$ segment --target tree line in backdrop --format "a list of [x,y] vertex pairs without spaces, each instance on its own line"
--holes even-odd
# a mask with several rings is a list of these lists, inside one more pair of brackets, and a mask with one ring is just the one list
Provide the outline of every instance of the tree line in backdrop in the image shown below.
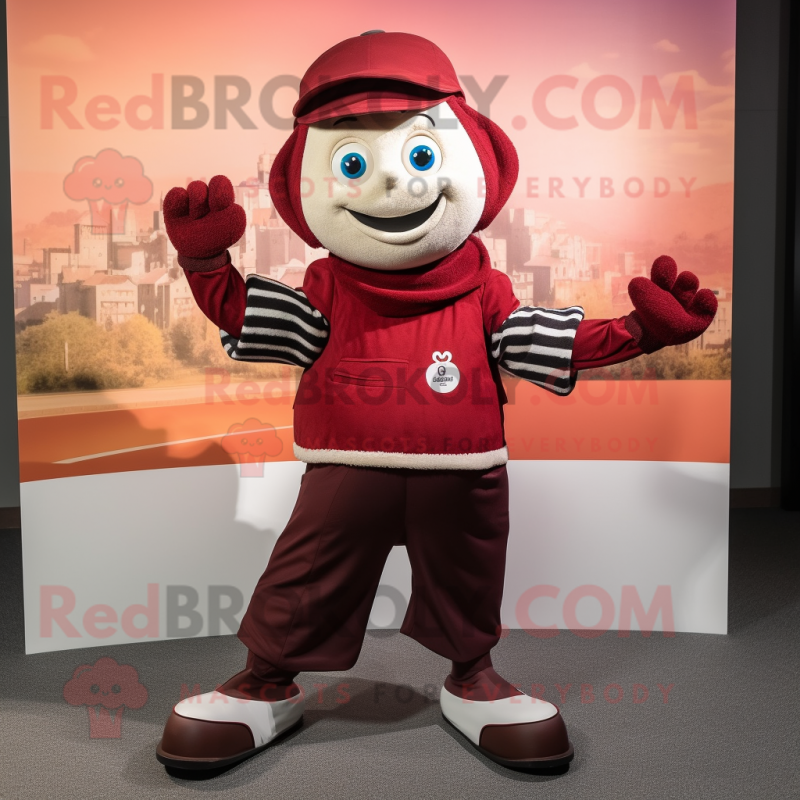
[[208,367],[222,367],[234,374],[266,378],[280,376],[281,365],[237,363],[228,357],[221,345],[218,330],[198,312],[180,320],[167,331],[162,331],[141,315],[134,315],[126,321],[106,328],[77,313],[61,314],[52,311],[41,324],[29,326],[16,336],[18,394],[53,392],[102,390],[141,387],[173,378],[180,371],[198,371]]
[[[17,380],[19,394],[73,391],[84,391],[142,387],[173,378],[179,370],[201,370],[209,367],[224,368],[237,375],[267,378],[280,376],[287,369],[279,365],[242,363],[231,360],[221,346],[217,329],[198,312],[183,318],[168,330],[163,332],[140,314],[107,329],[78,313],[62,314],[51,312],[42,324],[30,326],[17,334]],[[730,379],[730,344],[721,350],[709,352],[670,348],[612,367],[581,372],[582,379]]]

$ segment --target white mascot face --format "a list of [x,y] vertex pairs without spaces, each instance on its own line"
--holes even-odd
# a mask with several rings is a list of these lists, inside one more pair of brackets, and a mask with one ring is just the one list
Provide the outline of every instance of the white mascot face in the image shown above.
[[333,119],[309,126],[302,162],[302,176],[314,183],[305,182],[301,208],[310,229],[325,248],[333,254],[359,266],[390,271],[425,265],[452,252],[467,239],[480,219],[485,203],[482,190],[484,173],[471,140],[446,101],[423,111],[385,113]]

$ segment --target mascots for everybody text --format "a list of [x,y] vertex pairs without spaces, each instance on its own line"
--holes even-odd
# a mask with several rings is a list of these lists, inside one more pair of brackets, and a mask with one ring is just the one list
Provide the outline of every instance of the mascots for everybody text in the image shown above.
[[245,231],[245,216],[226,177],[171,190],[163,202],[166,225],[199,307],[220,328],[223,345],[232,359],[293,364],[303,368],[295,405],[295,455],[307,465],[294,511],[257,585],[238,635],[249,651],[246,667],[212,693],[176,704],[156,752],[163,764],[185,770],[220,768],[248,758],[302,723],[304,696],[295,679],[300,671],[340,671],[355,665],[385,560],[394,545],[406,545],[412,570],[412,596],[401,631],[452,663],[440,695],[443,716],[486,756],[506,766],[525,769],[563,767],[574,755],[559,709],[524,694],[492,668],[491,653],[501,631],[500,611],[509,523],[501,370],[564,396],[572,390],[578,370],[612,364],[698,337],[715,317],[716,299],[690,272],[677,273],[674,260],[661,256],[652,267],[652,279],[634,278],[628,291],[636,311],[618,320],[584,320],[581,307],[554,310],[520,306],[507,275],[492,268],[478,232],[488,226],[506,203],[517,178],[518,162],[513,145],[497,125],[467,105],[451,62],[436,45],[414,34],[375,32],[347,39],[321,55],[305,74],[295,109],[296,125],[269,173],[270,196],[280,216],[305,243],[331,252],[308,267],[302,290],[253,274],[245,282],[226,253]]

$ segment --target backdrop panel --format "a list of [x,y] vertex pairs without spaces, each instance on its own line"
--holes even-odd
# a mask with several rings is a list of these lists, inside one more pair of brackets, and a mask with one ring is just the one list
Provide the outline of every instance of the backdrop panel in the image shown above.
[[[242,477],[237,466],[229,465],[85,476],[22,484],[25,532],[25,618],[28,653],[235,632],[253,588],[290,513],[303,465],[267,464],[263,477]],[[510,464],[512,532],[502,621],[511,628],[526,628],[534,635],[552,635],[553,626],[584,636],[596,635],[596,628],[656,631],[659,637],[677,630],[710,633],[726,633],[728,465],[668,462],[573,462],[515,461]],[[369,627],[399,628],[411,594],[410,568],[404,547],[394,550],[383,573]],[[622,482],[631,493],[598,527],[597,510]],[[586,487],[586,502],[576,506],[571,496],[576,480]],[[531,525],[531,486],[537,488],[536,525]]]
[[[246,0],[229,5],[143,0],[130,8],[107,3],[8,0],[12,196],[27,638],[29,651],[231,631],[293,504],[302,467],[292,457],[292,403],[299,375],[293,368],[232,363],[220,348],[217,331],[199,314],[165,233],[159,201],[170,187],[221,173],[231,177],[248,218],[247,232],[231,253],[237,268],[299,286],[307,265],[322,253],[309,249],[276,217],[266,184],[273,157],[289,133],[300,74],[326,47],[369,28],[417,32],[435,41],[452,59],[470,103],[507,130],[520,154],[520,179],[507,206],[483,237],[495,268],[507,272],[522,303],[552,306],[584,305],[588,317],[615,318],[631,311],[626,285],[665,252],[717,293],[720,311],[713,326],[698,341],[609,369],[583,373],[573,395],[557,399],[526,384],[508,380],[507,434],[512,460],[512,535],[504,614],[508,626],[560,626],[591,635],[602,626],[724,632],[729,440],[735,9],[733,0],[569,1],[547,5],[498,0],[490,10],[476,2],[427,4],[423,16],[354,0],[345,15],[318,0],[279,5]],[[408,595],[408,563],[400,550],[392,555],[372,617],[376,626],[397,626]],[[239,434],[250,426],[270,433],[268,453],[244,447]]]

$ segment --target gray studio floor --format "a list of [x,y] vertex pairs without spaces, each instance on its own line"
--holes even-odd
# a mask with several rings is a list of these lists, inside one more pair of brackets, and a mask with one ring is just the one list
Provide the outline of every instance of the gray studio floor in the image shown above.
[[[280,745],[212,780],[188,782],[169,776],[153,757],[163,723],[183,684],[209,690],[241,667],[245,651],[234,637],[183,640],[25,656],[23,650],[19,532],[0,531],[2,652],[0,656],[0,798],[22,798],[175,798],[193,796],[237,798],[519,798],[725,798],[800,798],[800,702],[798,696],[800,609],[800,515],[771,510],[732,511],[729,636],[686,635],[619,638],[613,631],[590,641],[566,632],[548,641],[515,631],[495,650],[497,670],[516,682],[544,684],[546,698],[561,704],[577,754],[567,774],[542,776],[511,773],[480,756],[442,721],[435,697],[446,670],[444,662],[400,634],[368,634],[359,664],[350,673],[300,676],[310,698],[304,727]],[[149,694],[145,706],[124,713],[120,739],[90,739],[87,708],[67,705],[61,691],[77,665],[94,662],[103,654],[135,667]],[[562,705],[555,685],[570,686]]]

